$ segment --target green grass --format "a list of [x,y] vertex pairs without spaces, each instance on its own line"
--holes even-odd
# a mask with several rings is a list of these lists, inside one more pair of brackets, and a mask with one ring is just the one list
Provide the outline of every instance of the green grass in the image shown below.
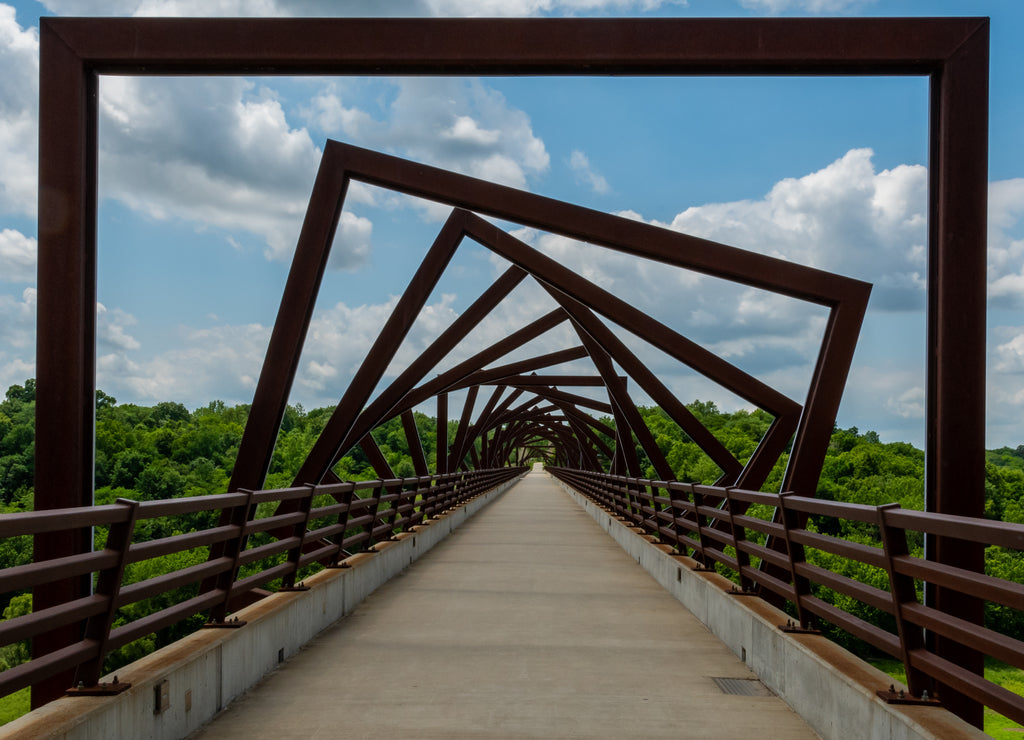
[[30,689],[27,687],[5,697],[0,697],[0,725],[5,724],[27,713],[30,708]]
[[[1017,694],[1024,695],[1024,671],[988,658],[985,665],[985,678]],[[1010,720],[987,707],[984,712],[984,731],[997,740],[1021,740],[1024,736],[1024,726]],[[898,681],[905,684],[905,675],[902,663],[893,659],[872,660],[872,664]]]

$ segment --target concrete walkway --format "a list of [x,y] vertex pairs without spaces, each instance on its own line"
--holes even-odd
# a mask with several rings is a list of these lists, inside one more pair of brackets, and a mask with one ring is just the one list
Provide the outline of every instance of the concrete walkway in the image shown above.
[[203,728],[193,738],[434,738],[817,738],[800,718],[775,696],[742,696],[723,694],[711,677],[755,678],[745,665],[631,559],[544,472],[533,472],[319,637]]

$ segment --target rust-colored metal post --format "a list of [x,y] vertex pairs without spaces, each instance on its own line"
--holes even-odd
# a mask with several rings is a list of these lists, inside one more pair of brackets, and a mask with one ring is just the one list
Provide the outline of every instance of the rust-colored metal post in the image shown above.
[[[930,184],[928,326],[928,412],[926,416],[926,509],[937,513],[984,517],[984,474],[987,243],[988,81],[989,29],[985,21],[931,79]],[[937,535],[926,539],[927,558],[984,573],[984,546]],[[925,602],[950,615],[980,625],[984,623],[983,601],[940,588],[927,589]],[[935,634],[934,649],[939,656],[981,675],[984,668],[983,654]],[[983,726],[983,705],[941,682],[936,690],[947,707],[979,728]]]
[[[40,23],[40,58],[37,343],[36,370],[36,452],[34,504],[36,510],[93,505],[94,470],[95,356],[96,328],[97,77],[51,27]],[[33,555],[35,562],[89,552],[92,548],[91,528],[40,534],[34,538]],[[90,594],[91,586],[89,575],[36,587],[33,591],[33,610],[37,612]],[[84,626],[72,623],[32,639],[32,654],[35,659],[78,641]],[[30,702],[34,709],[64,694],[75,676],[69,670],[34,685]]]

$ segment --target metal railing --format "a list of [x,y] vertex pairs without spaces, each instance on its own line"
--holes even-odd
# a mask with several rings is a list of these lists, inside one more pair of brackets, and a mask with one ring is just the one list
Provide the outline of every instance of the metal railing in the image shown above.
[[[104,547],[82,555],[32,563],[0,570],[0,593],[8,594],[73,578],[91,577],[94,584],[91,595],[0,622],[0,647],[77,623],[82,639],[66,647],[0,672],[0,697],[74,668],[73,686],[97,687],[106,656],[131,642],[209,610],[211,626],[235,626],[226,620],[230,605],[279,579],[279,590],[295,589],[300,570],[315,563],[336,567],[356,549],[364,551],[522,474],[526,468],[500,468],[411,478],[351,482],[153,501],[120,500],[110,505],[0,515],[0,539],[98,527],[109,528]],[[210,557],[203,562],[133,583],[122,584],[127,565],[188,551],[209,547]],[[138,523],[150,520],[174,521],[174,517],[206,513],[213,526],[137,542]],[[115,615],[124,607],[201,583],[196,595],[115,627]],[[280,513],[263,514],[287,502]]]
[[[722,565],[740,581],[736,593],[769,592],[790,602],[802,627],[808,627],[813,615],[903,662],[911,696],[920,697],[933,678],[1017,722],[1024,723],[1024,698],[936,654],[929,646],[926,631],[1019,668],[1024,668],[1024,642],[963,620],[920,602],[916,582],[950,589],[963,595],[1024,611],[1024,585],[911,555],[907,537],[930,534],[1024,551],[1024,525],[902,509],[896,504],[872,506],[829,501],[786,493],[776,494],[687,483],[634,478],[547,466],[546,470],[614,515],[685,554],[690,553],[700,566]],[[889,589],[878,588],[808,561],[815,559],[810,549],[885,571]],[[879,547],[822,533],[814,523],[826,518],[877,527]],[[890,615],[895,623],[895,633],[822,599],[824,588]],[[772,508],[770,519],[751,515],[747,508],[759,505]]]

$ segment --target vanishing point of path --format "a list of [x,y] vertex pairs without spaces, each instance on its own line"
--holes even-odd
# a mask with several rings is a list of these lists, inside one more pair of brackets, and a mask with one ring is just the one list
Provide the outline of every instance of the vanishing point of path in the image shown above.
[[368,597],[352,614],[335,624],[191,737],[209,740],[277,738],[715,738],[816,738],[806,724],[780,698],[724,695],[710,677],[754,678],[744,664],[629,557],[545,472],[529,474],[405,571]]

